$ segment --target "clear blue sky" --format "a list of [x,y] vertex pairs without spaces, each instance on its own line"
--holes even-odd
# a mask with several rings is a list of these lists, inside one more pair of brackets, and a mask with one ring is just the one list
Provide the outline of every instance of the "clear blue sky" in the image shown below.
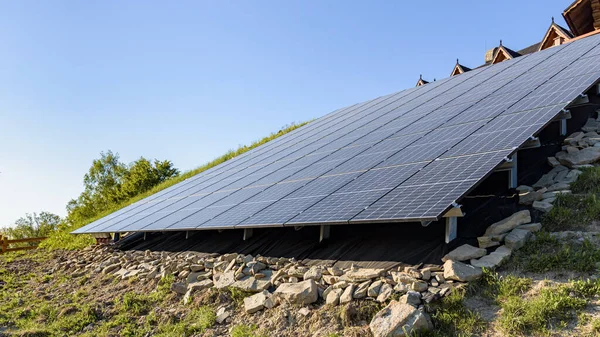
[[302,121],[321,116],[340,107],[413,86],[421,73],[429,80],[448,77],[457,57],[466,66],[479,66],[483,61],[485,51],[503,39],[505,46],[517,50],[541,40],[553,16],[563,25],[561,12],[571,1],[399,1],[188,1],[16,1],[2,0],[0,9],[0,227],[8,225],[27,212],[51,211],[64,216],[66,203],[81,192],[83,175],[100,152],[109,149],[120,154],[123,161],[130,162],[140,157],[172,160],[181,170],[192,169],[232,148],[259,138],[293,121]]

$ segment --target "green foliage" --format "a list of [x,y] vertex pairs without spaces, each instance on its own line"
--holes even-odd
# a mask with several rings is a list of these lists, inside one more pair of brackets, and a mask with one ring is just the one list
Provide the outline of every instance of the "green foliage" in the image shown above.
[[479,335],[485,328],[485,323],[481,318],[478,313],[472,311],[466,308],[464,304],[465,294],[465,290],[453,290],[450,294],[443,298],[440,302],[436,303],[430,307],[435,311],[431,316],[434,324],[434,330],[426,332],[420,334],[420,336],[429,336],[433,337],[452,336],[466,337]]
[[266,335],[258,333],[257,331],[257,327],[254,325],[247,325],[241,324],[233,327],[231,331],[231,337],[266,337]]
[[93,217],[140,194],[148,191],[157,185],[179,174],[179,170],[173,167],[172,162],[155,160],[151,162],[143,157],[128,165],[119,161],[119,155],[110,151],[102,152],[99,159],[94,160],[91,167],[84,177],[84,192],[76,199],[70,201],[67,206],[68,213],[66,221],[70,224],[76,224]]
[[575,182],[571,184],[571,189],[573,193],[582,194],[600,194],[600,167],[581,168],[582,173]]
[[591,222],[595,220],[600,220],[600,202],[596,194],[574,195],[576,194],[559,194],[554,202],[554,206],[542,219],[542,224],[545,229],[549,231],[579,230],[584,228]]
[[584,299],[570,296],[570,288],[566,286],[555,286],[557,287],[542,288],[538,295],[532,297],[524,298],[520,296],[509,296],[501,301],[502,313],[498,321],[500,328],[509,335],[529,333],[533,333],[537,335],[542,334],[553,328],[564,328],[569,320],[575,317],[578,310],[580,310],[587,304]]
[[38,247],[51,250],[59,249],[72,250],[82,249],[95,243],[95,239],[90,235],[71,235],[68,227],[63,227],[51,233],[46,240],[42,241]]
[[517,296],[526,292],[531,287],[532,279],[518,277],[511,275],[501,276],[496,273],[486,269],[484,270],[483,276],[478,280],[470,283],[467,292],[471,295],[478,295],[497,302],[502,300],[511,296]]
[[549,233],[543,232],[538,232],[535,239],[513,254],[511,258],[511,262],[507,264],[513,268],[528,272],[566,271],[567,270],[581,272],[593,272],[596,268],[596,264],[600,259],[600,249],[586,240],[580,243],[571,241],[559,240],[553,237]]
[[176,336],[189,336],[203,332],[214,325],[216,321],[216,314],[212,308],[205,306],[192,309],[190,313],[188,314],[179,322],[163,324],[158,327],[159,333],[153,336],[165,337]]
[[35,213],[31,214],[27,214],[23,217],[15,221],[14,225],[10,227],[1,230],[2,234],[12,239],[19,239],[48,236],[52,231],[56,230],[62,219],[57,215],[47,212],[41,212],[38,214]]

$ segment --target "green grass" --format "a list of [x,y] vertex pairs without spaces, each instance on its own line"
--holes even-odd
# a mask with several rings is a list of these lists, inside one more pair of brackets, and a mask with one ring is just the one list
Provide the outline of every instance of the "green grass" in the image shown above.
[[581,169],[582,173],[575,182],[571,184],[571,189],[573,193],[582,194],[600,194],[600,167],[593,167]]
[[477,336],[484,331],[486,324],[477,313],[470,310],[464,305],[464,301],[466,293],[466,290],[452,290],[450,294],[437,303],[430,305],[430,310],[434,311],[431,317],[434,324],[434,330],[422,333],[418,336],[436,337],[455,336],[463,337]]
[[253,142],[249,145],[240,146],[236,150],[232,150],[197,168],[165,181],[148,191],[128,200],[125,202],[110,208],[94,217],[82,222],[63,228],[52,233],[39,247],[50,250],[57,249],[66,249],[71,250],[80,249],[92,244],[96,241],[89,235],[71,235],[70,232],[75,230],[96,220],[106,216],[120,209],[149,196],[198,174],[242,154],[303,126],[309,122],[294,123],[281,129],[277,132],[273,132],[268,136]]
[[577,316],[578,311],[584,308],[586,304],[586,300],[581,298],[570,296],[571,289],[567,286],[553,286],[555,287],[542,288],[538,294],[532,297],[510,296],[502,300],[501,305],[503,309],[498,321],[500,327],[507,335],[526,334],[547,334],[550,330],[566,328],[569,321]]
[[582,195],[576,194],[559,194],[554,202],[554,207],[546,214],[542,218],[542,224],[545,230],[552,231],[579,230],[584,229],[591,222],[595,220],[600,220],[600,200],[596,194],[586,194]]
[[251,325],[241,324],[233,327],[231,331],[231,337],[267,337],[267,335],[258,332],[256,325]]
[[592,272],[596,270],[596,264],[600,259],[600,249],[589,241],[577,242],[561,240],[553,237],[548,232],[540,232],[536,234],[536,239],[527,243],[525,246],[513,254],[510,261],[507,265],[510,268],[521,270],[527,272],[535,272],[539,273],[551,271],[563,271]]

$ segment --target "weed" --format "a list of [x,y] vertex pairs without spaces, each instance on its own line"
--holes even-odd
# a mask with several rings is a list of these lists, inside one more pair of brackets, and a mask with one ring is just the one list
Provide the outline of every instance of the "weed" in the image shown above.
[[557,287],[543,288],[538,295],[530,298],[523,298],[519,296],[510,296],[501,301],[502,313],[498,321],[500,328],[509,335],[528,333],[533,333],[538,335],[546,332],[552,328],[564,328],[569,320],[575,317],[577,312],[583,308],[586,304],[586,300],[579,298],[570,296],[570,289],[566,286],[555,286]]
[[554,202],[554,206],[542,219],[542,224],[545,229],[549,231],[558,231],[583,229],[590,222],[596,220],[600,220],[600,201],[595,194],[587,194],[583,195],[573,194],[559,194]]
[[266,335],[258,333],[257,331],[257,327],[254,325],[246,325],[240,324],[242,325],[237,325],[232,328],[231,333],[231,337],[266,337]]
[[465,292],[464,290],[453,289],[450,294],[445,297],[439,302],[430,306],[434,311],[432,317],[434,324],[434,330],[420,334],[423,336],[429,336],[433,337],[442,336],[472,336],[479,335],[485,328],[485,323],[478,314],[467,309],[464,304]]
[[581,168],[582,173],[578,177],[576,181],[571,184],[571,190],[575,193],[582,194],[580,193],[591,194],[600,194],[600,167]]
[[521,249],[512,255],[511,262],[507,264],[513,268],[528,272],[536,272],[561,271],[568,270],[580,272],[590,272],[594,271],[596,262],[600,260],[600,249],[587,240],[581,243],[569,241],[562,241],[552,237],[549,233],[541,232],[536,235],[536,240],[531,241]]

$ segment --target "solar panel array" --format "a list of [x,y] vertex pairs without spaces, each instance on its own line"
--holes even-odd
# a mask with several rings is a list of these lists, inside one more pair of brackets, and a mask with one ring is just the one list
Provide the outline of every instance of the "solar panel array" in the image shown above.
[[600,34],[490,66],[478,68],[462,74],[337,110],[307,125],[135,203],[81,228],[73,233],[87,233],[269,227],[337,223],[434,220],[438,218],[532,136],[536,134],[570,103],[600,79]]

